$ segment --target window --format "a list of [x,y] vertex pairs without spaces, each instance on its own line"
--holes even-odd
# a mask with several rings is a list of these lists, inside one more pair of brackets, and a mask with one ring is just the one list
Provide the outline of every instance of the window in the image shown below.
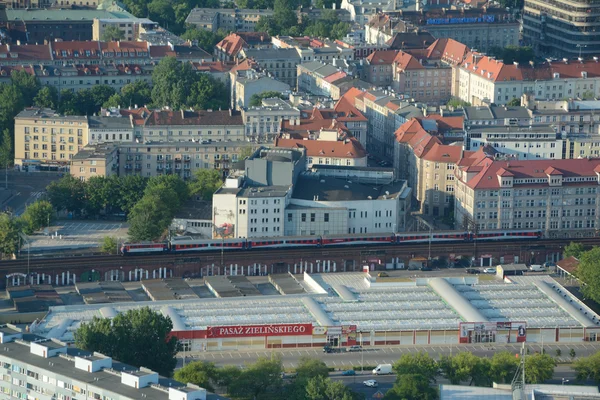
[[292,222],[293,219],[292,214],[293,213],[288,213],[288,222]]
[[302,222],[306,222],[306,213],[302,213],[301,216],[301,220]]
[[324,213],[324,222],[329,222],[329,213]]
[[310,218],[311,218],[311,222],[315,222],[315,213],[311,213]]

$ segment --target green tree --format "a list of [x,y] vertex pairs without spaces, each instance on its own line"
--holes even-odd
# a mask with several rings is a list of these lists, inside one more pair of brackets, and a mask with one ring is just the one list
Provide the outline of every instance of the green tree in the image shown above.
[[26,233],[30,234],[38,230],[43,227],[48,227],[54,218],[54,209],[51,203],[45,200],[39,200],[27,206],[27,207],[21,217],[24,223],[23,228]]
[[41,87],[40,83],[36,76],[32,75],[27,72],[23,70],[12,70],[11,75],[11,83],[21,92],[25,106],[30,106],[34,104],[34,99]]
[[115,41],[119,41],[123,40],[125,36],[123,31],[118,28],[117,26],[113,25],[108,25],[104,30],[104,31],[101,36],[101,40],[107,42]]
[[53,86],[43,86],[38,92],[34,99],[34,105],[38,107],[51,109],[56,110],[58,106],[59,102],[58,97],[58,90]]
[[305,356],[302,356],[300,359],[295,371],[297,374],[296,380],[308,380],[312,378],[317,377],[327,378],[329,375],[329,370],[326,364],[321,360]]
[[278,25],[283,28],[290,27],[298,24],[298,19],[295,11],[298,5],[292,0],[275,0],[273,8],[274,12],[273,16]]
[[333,381],[327,377],[319,376],[314,376],[306,382],[306,383],[303,387],[303,395],[302,399],[311,400],[352,400],[355,398],[356,394],[352,392],[349,388],[345,386],[343,382],[337,381]]
[[491,363],[490,359],[486,358],[478,358],[477,362],[472,368],[471,375],[472,381],[469,383],[475,386],[492,386],[491,369]]
[[12,165],[14,158],[12,136],[9,129],[3,129],[2,140],[0,144],[0,167],[8,169],[10,165]]
[[174,379],[183,383],[191,383],[207,389],[209,391],[214,391],[215,382],[217,381],[218,371],[214,363],[206,361],[199,361],[195,362],[192,362],[175,372]]
[[600,384],[600,352],[597,352],[587,357],[583,357],[573,362],[573,369],[576,373],[576,380],[581,381],[592,380]]
[[211,200],[214,193],[222,184],[222,178],[221,174],[218,170],[210,169],[199,169],[195,171],[193,179],[189,183],[189,193],[194,196],[198,195],[204,200]]
[[66,210],[78,213],[84,208],[84,193],[85,191],[83,182],[69,174],[56,181],[51,182],[46,189],[47,191],[48,197],[51,203],[57,211]]
[[78,103],[78,97],[71,90],[67,89],[62,89],[60,93],[58,110],[60,114],[69,115],[81,115],[80,106]]
[[584,284],[581,289],[584,296],[597,302],[600,302],[600,268],[597,267],[600,262],[600,247],[595,247],[588,251],[580,254],[579,263],[576,270],[576,275]]
[[144,192],[144,196],[155,196],[163,199],[163,203],[167,205],[173,214],[189,197],[189,192],[188,185],[177,175],[161,175],[150,178]]
[[8,256],[9,257],[13,254],[17,252],[18,248],[19,236],[19,227],[15,220],[5,213],[0,213],[0,252],[4,257]]
[[432,382],[435,382],[438,369],[438,366],[435,360],[427,353],[425,351],[412,354],[403,354],[397,362],[393,366],[393,370],[399,375],[418,375],[423,377]]
[[195,82],[191,86],[190,91],[185,104],[196,109],[229,109],[229,90],[225,87],[224,83],[206,74],[198,74],[195,78]]
[[502,351],[494,354],[491,360],[490,367],[490,374],[494,382],[501,383],[510,383],[515,375],[520,360],[513,354],[507,351]]
[[254,94],[252,95],[250,99],[250,104],[248,105],[256,107],[262,106],[262,100],[268,98],[283,98],[281,92],[273,91],[263,91],[265,92]]
[[385,394],[384,399],[389,400],[435,400],[439,397],[436,389],[430,386],[430,380],[425,376],[418,374],[402,374],[397,377],[397,380],[393,387]]
[[444,376],[453,384],[459,385],[462,382],[473,381],[475,375],[479,373],[479,368],[477,368],[480,361],[480,358],[469,352],[461,352],[456,355],[450,356],[442,356],[438,364]]
[[196,75],[189,63],[181,63],[173,57],[164,57],[158,64],[153,71],[152,76],[153,85],[152,90],[152,96],[153,104],[158,107],[169,106],[175,109],[179,109],[187,104],[187,101],[190,94],[190,89],[197,80]]
[[571,243],[564,248],[563,257],[567,258],[572,256],[578,259],[585,250],[583,244],[576,242],[569,242]]
[[268,359],[266,358],[259,358],[255,363],[249,366],[233,381],[228,384],[228,394],[232,397],[242,399],[249,399],[274,400],[279,399],[283,391],[283,381],[282,377],[283,367],[279,358]]
[[248,145],[241,148],[239,155],[239,159],[242,160],[244,160],[249,157],[253,155],[255,150],[252,146]]
[[86,214],[91,216],[97,215],[106,208],[111,200],[114,191],[108,184],[108,179],[102,176],[92,176],[84,185],[84,193],[85,201],[84,205]]
[[455,97],[452,97],[447,103],[448,106],[456,108],[459,108],[471,106],[472,105],[468,102],[467,102]]
[[258,32],[265,32],[272,36],[279,35],[281,30],[278,24],[275,19],[276,18],[271,17],[261,16],[256,24],[255,29]]
[[113,200],[114,207],[119,209],[126,213],[130,212],[136,204],[140,201],[144,194],[145,189],[149,179],[136,175],[127,175],[124,177],[118,177],[114,175],[108,178],[108,187],[117,187],[117,196]]
[[149,307],[137,308],[118,314],[113,320],[95,317],[88,323],[82,324],[74,334],[76,347],[89,351],[96,351],[111,357],[121,362],[138,367],[145,367],[165,376],[171,376],[176,364],[176,355],[179,347],[177,338],[169,336],[173,326],[169,317],[164,316],[160,313],[152,311]]
[[507,106],[521,106],[521,99],[519,98],[512,98],[507,104]]
[[129,229],[128,234],[131,241],[149,241],[158,239],[165,231],[170,224],[172,217],[172,213],[168,206],[162,202],[163,198],[156,196],[144,196],[132,209],[128,216]]
[[350,32],[351,28],[349,24],[344,22],[336,22],[332,27],[329,36],[330,39],[334,40],[343,38]]
[[552,357],[547,354],[536,353],[525,358],[525,378],[527,383],[536,384],[542,383],[552,378],[554,373],[554,369],[556,365],[556,361]]
[[123,102],[121,103],[122,107],[135,107],[136,105],[141,107],[150,104],[152,100],[152,90],[150,86],[146,81],[139,80],[132,83],[125,85],[121,90],[121,95]]
[[9,84],[0,84],[0,129],[3,131],[8,128],[11,133],[14,129],[14,118],[26,105],[23,94],[19,88],[15,85]]
[[242,373],[241,369],[239,367],[232,365],[226,365],[218,370],[216,377],[216,384],[220,387],[222,387],[228,390],[229,386],[239,378]]
[[100,249],[103,253],[110,254],[117,254],[118,252],[118,243],[116,238],[114,237],[109,236],[105,236],[100,247]]

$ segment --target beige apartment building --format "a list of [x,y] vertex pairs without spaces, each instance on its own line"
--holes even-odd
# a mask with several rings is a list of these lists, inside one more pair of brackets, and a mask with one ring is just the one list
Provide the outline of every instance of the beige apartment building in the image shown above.
[[468,224],[474,224],[478,230],[511,229],[538,229],[548,238],[565,238],[595,236],[599,221],[600,192],[598,188],[600,184],[600,159],[584,158],[583,159],[506,161],[485,159],[480,162],[456,169],[456,189],[455,222],[457,227],[463,227]]
[[15,118],[15,155],[14,162],[17,167],[27,169],[56,169],[67,168],[71,160],[88,142],[88,122],[86,116],[62,116],[49,109],[29,108],[19,113]]
[[86,181],[95,176],[107,177],[113,175],[118,174],[119,164],[119,153],[117,144],[110,143],[104,144],[89,145],[85,147],[74,156],[70,164],[70,171],[73,176],[82,181]]

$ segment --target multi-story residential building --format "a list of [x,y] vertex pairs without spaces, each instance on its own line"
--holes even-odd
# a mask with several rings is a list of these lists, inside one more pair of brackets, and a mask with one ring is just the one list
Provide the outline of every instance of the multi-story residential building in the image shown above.
[[346,10],[350,13],[350,19],[359,25],[365,25],[372,17],[372,16],[382,11],[389,12],[394,11],[403,6],[403,1],[392,0],[390,1],[384,0],[342,0],[340,8]]
[[527,108],[519,106],[503,106],[492,104],[491,105],[475,106],[469,106],[463,107],[462,111],[464,115],[464,121],[465,129],[469,130],[473,128],[477,128],[481,126],[490,126],[495,127],[500,126],[527,127],[531,125],[533,121],[532,116]]
[[522,126],[512,126],[471,126],[465,133],[465,149],[474,151],[481,147],[486,146],[494,147],[498,151],[510,155],[514,158],[523,160],[540,158],[545,159],[561,159],[563,156],[563,141],[560,133],[556,131],[556,127],[549,125],[538,125],[526,127]]
[[505,47],[511,45],[519,45],[519,22],[511,12],[503,8],[486,7],[480,8],[460,8],[454,9],[433,7],[423,11],[408,11],[390,12],[374,15],[365,26],[365,40],[369,43],[386,43],[391,40],[395,33],[400,32],[413,31],[417,29],[426,31],[437,38],[450,38],[462,43],[471,48],[486,51],[493,47]]
[[598,205],[600,201],[598,187],[600,183],[600,159],[585,159],[504,161],[488,159],[456,169],[456,192],[455,222],[457,226],[473,226],[477,229],[537,229],[542,231],[546,237],[560,238],[595,236],[599,221]]
[[297,121],[300,117],[300,110],[292,105],[288,101],[277,98],[270,98],[268,99],[263,99],[261,105],[244,108],[241,112],[245,127],[245,133],[246,139],[252,142],[263,143],[273,142],[280,132],[283,121]]
[[401,99],[390,93],[385,91],[372,91],[361,92],[354,97],[354,103],[357,109],[366,117],[368,122],[367,131],[366,149],[371,154],[377,157],[389,161],[393,161],[394,153],[395,132],[402,124],[413,117],[419,117],[423,116],[423,112],[421,108],[411,102]]
[[101,116],[88,116],[88,144],[124,142],[133,142],[135,139],[135,125],[132,117],[122,115],[119,110],[114,109],[112,110],[101,110]]
[[339,98],[333,98],[332,93],[332,87],[333,83],[347,76],[347,73],[333,65],[323,63],[319,61],[312,61],[297,65],[297,87],[298,91],[308,92],[314,95],[332,97],[335,101]]
[[138,39],[140,33],[144,33],[148,31],[153,31],[159,28],[159,24],[146,18],[123,19],[121,18],[102,18],[104,19],[94,18],[92,26],[92,40],[97,41],[103,40],[105,30],[109,27],[118,28],[123,34],[123,40],[128,41],[134,41]]
[[136,20],[136,17],[116,5],[111,5],[107,10],[46,9],[32,9],[28,7],[21,9],[9,9],[5,11],[5,18],[0,19],[0,27],[5,28],[12,40],[19,40],[23,43],[39,44],[59,39],[65,41],[88,41],[93,39],[93,19],[113,19]]
[[243,58],[247,58],[252,60],[264,70],[270,73],[274,78],[283,82],[294,88],[296,84],[297,70],[297,66],[301,63],[301,59],[296,49],[272,48],[274,49],[243,49],[240,53]]
[[212,32],[216,32],[220,29],[229,32],[251,32],[255,31],[255,27],[261,17],[273,17],[273,10],[265,9],[223,9],[201,8],[194,8],[190,13],[186,19],[186,23],[193,25],[199,29],[207,30]]
[[590,135],[592,136],[600,134],[600,102],[593,100],[576,100],[572,99],[555,101],[535,100],[533,94],[522,96],[522,103],[531,116],[531,120],[533,124],[551,124],[557,127],[557,130],[564,136],[579,136]]
[[250,106],[250,101],[253,95],[258,95],[264,92],[271,91],[278,92],[284,94],[289,93],[292,88],[288,84],[265,74],[266,73],[258,73],[253,70],[247,70],[237,76],[233,90],[232,102],[235,109],[239,110]]
[[111,64],[142,65],[146,68],[151,69],[151,61],[158,61],[167,56],[175,57],[180,61],[186,61],[199,63],[212,61],[212,56],[197,46],[168,44],[164,45],[154,45],[148,42],[138,41],[129,42],[121,41],[112,42],[92,41],[57,41],[42,45],[15,45],[9,44],[0,46],[0,58],[3,66],[20,66],[34,64],[46,66],[66,67],[68,65],[100,65],[105,68]]
[[215,45],[214,52],[216,59],[225,62],[232,61],[236,61],[242,49],[268,49],[273,47],[269,34],[264,32],[238,32],[232,33]]
[[278,36],[272,38],[273,47],[284,49],[296,49],[303,63],[314,61],[319,61],[325,63],[333,63],[337,60],[341,60],[350,61],[354,59],[354,51],[346,46],[341,46],[336,41],[322,40],[317,38],[303,37]]
[[88,122],[86,116],[65,116],[57,115],[54,110],[46,109],[30,108],[20,112],[15,118],[15,153],[14,164],[20,168],[31,170],[35,170],[39,168],[49,169],[67,168],[71,160],[88,142]]
[[36,77],[42,86],[54,86],[59,92],[66,89],[74,92],[85,89],[89,89],[96,85],[102,84],[110,86],[118,91],[128,84],[143,81],[151,85],[152,81],[152,72],[155,65],[125,64],[99,65],[95,64],[82,64],[59,66],[45,65],[34,65],[30,64],[25,66],[0,66],[0,82],[9,83],[12,70],[22,70]]
[[458,76],[458,85],[452,88],[455,96],[474,105],[493,103],[501,105],[506,103],[527,93],[532,93],[536,99],[552,99],[577,98],[592,99],[600,96],[600,64],[597,58],[590,60],[573,60],[551,61],[538,65],[505,64],[501,61],[472,51],[457,68]]
[[83,181],[86,181],[95,176],[106,177],[113,175],[118,174],[119,170],[119,152],[117,144],[113,143],[103,144],[87,145],[74,156],[70,163],[70,171],[71,175]]
[[289,135],[281,134],[286,137],[278,137],[275,141],[274,146],[284,148],[300,148],[305,150],[306,156],[306,168],[310,168],[314,165],[325,165],[346,166],[367,167],[367,155],[361,144],[354,138],[346,138],[338,141],[339,131],[335,130],[323,130],[307,138],[302,138],[298,139],[289,137]]
[[600,43],[597,39],[596,32],[600,23],[599,19],[600,13],[600,3],[593,1],[576,0],[574,1],[560,0],[549,2],[538,0],[526,0],[524,4],[523,17],[523,39],[537,50],[546,54],[562,57],[568,54],[568,57],[597,55],[600,51]]
[[138,368],[126,365],[99,353],[91,353],[84,350],[75,348],[57,340],[26,333],[14,325],[9,324],[0,327],[0,338],[2,345],[0,352],[0,373],[3,377],[0,386],[1,396],[20,398],[33,397],[43,399],[47,398],[60,399],[86,398],[97,399],[130,400],[145,398],[155,400],[206,400],[207,390],[194,385],[184,385],[179,382],[163,377],[144,367]]
[[[287,236],[299,236],[356,233],[379,233],[403,230],[407,213],[410,208],[410,190],[404,181],[396,181],[391,170],[379,169],[375,170],[358,167],[315,166],[312,171],[304,171],[306,162],[303,149],[295,148],[261,149],[245,161],[245,172],[227,177],[224,186],[213,195],[213,219],[215,226],[213,237],[245,237],[249,238]],[[352,177],[351,183],[347,177]]]
[[[461,144],[444,145],[441,138],[431,133],[438,133],[438,128],[433,128],[432,123],[436,120],[414,118],[400,126],[396,133],[396,140],[394,144],[394,161],[393,166],[400,178],[407,180],[418,205],[418,209],[421,213],[432,216],[450,215],[454,208],[454,200],[455,182],[454,169],[465,159],[473,157],[487,157],[483,148],[476,152],[464,151]],[[450,125],[456,124],[455,117],[438,117],[437,124],[445,123]],[[428,132],[424,126],[433,132]]]

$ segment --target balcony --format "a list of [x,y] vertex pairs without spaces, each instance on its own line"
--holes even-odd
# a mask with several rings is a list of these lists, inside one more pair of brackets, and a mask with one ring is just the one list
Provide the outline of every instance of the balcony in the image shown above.
[[158,165],[156,168],[157,171],[163,171],[164,169],[162,165]]
[[124,167],[125,170],[128,171],[126,170],[130,170],[132,169],[132,165],[130,164],[126,164]]
[[142,167],[141,164],[135,164],[135,170],[137,171],[141,171]]

